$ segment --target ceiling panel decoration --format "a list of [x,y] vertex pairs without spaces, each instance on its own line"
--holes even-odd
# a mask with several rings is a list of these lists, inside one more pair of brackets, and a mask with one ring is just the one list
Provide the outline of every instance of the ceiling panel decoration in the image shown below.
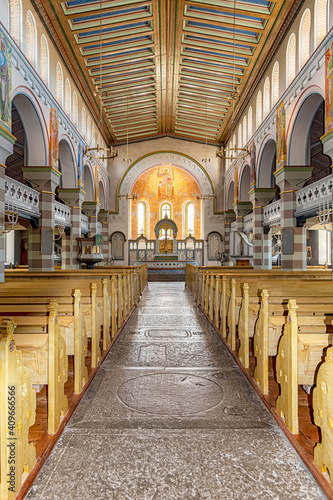
[[248,97],[263,64],[268,62],[269,54],[294,14],[300,1],[275,0],[71,0],[67,1],[45,0],[32,0],[82,92],[83,96],[94,115],[103,125],[105,137],[111,144],[148,138],[165,134],[214,143],[222,143],[227,138],[235,117]]

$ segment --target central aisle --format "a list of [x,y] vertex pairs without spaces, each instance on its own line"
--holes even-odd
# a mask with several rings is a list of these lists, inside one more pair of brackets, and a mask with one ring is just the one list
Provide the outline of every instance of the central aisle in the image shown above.
[[45,500],[99,500],[244,499],[320,499],[325,498],[310,475],[209,324],[193,302],[183,283],[150,283],[137,310],[133,314],[83,399],[26,498]]

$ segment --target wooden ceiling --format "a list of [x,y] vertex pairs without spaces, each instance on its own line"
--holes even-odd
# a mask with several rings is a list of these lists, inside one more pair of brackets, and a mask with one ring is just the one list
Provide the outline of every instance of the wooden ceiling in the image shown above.
[[169,135],[222,144],[228,137],[232,120],[240,110],[259,76],[262,67],[292,15],[299,0],[277,0],[273,2],[265,0],[145,0],[32,0],[61,53],[85,100],[98,121],[103,116],[103,127],[106,140],[115,143],[137,140],[163,135]]

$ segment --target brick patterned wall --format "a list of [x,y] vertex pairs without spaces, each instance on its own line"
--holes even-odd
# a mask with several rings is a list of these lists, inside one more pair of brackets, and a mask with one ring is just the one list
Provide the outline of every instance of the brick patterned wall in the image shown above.
[[[138,235],[138,219],[137,210],[138,204],[142,199],[149,204],[149,214],[147,228],[147,237],[150,239],[155,239],[154,229],[156,224],[161,218],[160,207],[164,202],[168,202],[172,207],[172,217],[178,228],[178,239],[183,239],[184,209],[184,202],[193,202],[195,211],[193,234],[197,238],[201,238],[201,200],[197,200],[197,195],[201,194],[199,186],[193,177],[185,171],[175,166],[161,164],[143,173],[133,186],[132,193],[137,195],[138,199],[131,202],[131,237],[135,239]],[[171,183],[173,189],[165,190],[165,183],[161,188],[159,193],[159,184],[163,182],[164,178],[157,175],[162,173],[167,168],[173,179]]]

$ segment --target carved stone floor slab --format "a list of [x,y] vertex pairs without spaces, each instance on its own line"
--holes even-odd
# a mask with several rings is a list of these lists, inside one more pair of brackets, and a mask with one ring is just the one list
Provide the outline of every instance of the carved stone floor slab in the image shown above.
[[150,283],[142,299],[140,307],[132,316],[96,376],[27,496],[28,499],[49,500],[113,499],[118,500],[263,499],[311,500],[325,498],[316,484],[207,321],[191,300],[182,283]]

